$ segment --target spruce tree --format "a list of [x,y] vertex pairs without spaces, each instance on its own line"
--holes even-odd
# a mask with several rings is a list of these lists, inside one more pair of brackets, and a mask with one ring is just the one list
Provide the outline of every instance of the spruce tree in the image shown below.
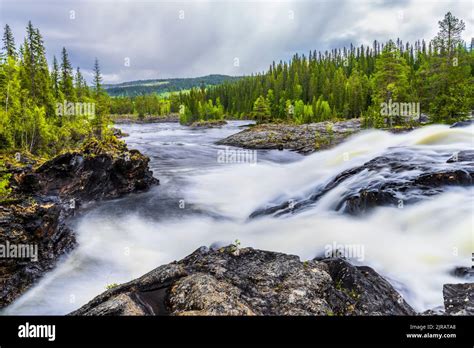
[[53,93],[54,96],[57,101],[60,101],[60,95],[61,91],[60,84],[60,75],[59,66],[57,61],[56,56],[53,56],[53,64],[51,74],[51,82]]
[[61,62],[60,81],[61,91],[64,97],[68,101],[75,101],[75,94],[74,92],[72,66],[69,59],[67,51],[64,46],[61,53]]
[[7,57],[9,57],[16,58],[17,56],[13,34],[8,24],[6,24],[4,28],[3,43],[3,49]]
[[97,58],[95,58],[93,70],[93,87],[95,90],[96,94],[100,94],[102,90],[102,78],[100,70],[99,63]]

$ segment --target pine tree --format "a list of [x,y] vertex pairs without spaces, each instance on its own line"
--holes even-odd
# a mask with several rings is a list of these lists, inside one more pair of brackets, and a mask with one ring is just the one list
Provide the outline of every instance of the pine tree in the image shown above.
[[61,91],[60,84],[60,75],[58,63],[56,57],[57,56],[53,56],[53,65],[51,73],[51,82],[53,93],[54,96],[57,101],[60,101],[61,97],[60,96]]
[[[373,93],[372,97],[374,104],[382,109],[382,102],[386,105],[393,102],[400,103],[415,102],[414,100],[410,100],[410,85],[408,77],[410,73],[410,70],[405,60],[400,54],[399,50],[391,40],[384,47],[381,55],[377,61],[374,75],[372,79],[372,83]],[[400,122],[401,120],[400,115],[395,115],[396,117],[395,122]],[[393,121],[391,117],[389,119],[391,126]]]
[[443,20],[439,22],[440,27],[440,31],[436,37],[432,41],[437,53],[429,56],[425,59],[417,75],[419,88],[422,100],[422,109],[431,114],[434,121],[450,123],[456,120],[461,119],[467,116],[474,106],[474,98],[472,68],[473,54],[466,51],[462,44],[461,34],[465,27],[464,23],[460,20],[448,13]]
[[28,95],[32,100],[33,104],[45,108],[47,117],[53,117],[55,112],[54,103],[54,99],[51,87],[50,75],[46,58],[44,45],[42,37],[38,29],[34,28],[30,20],[27,27],[27,35],[23,45],[20,49],[21,58],[20,65],[20,77],[22,88],[28,91]]
[[95,90],[96,94],[100,94],[100,93],[102,89],[102,78],[100,70],[99,63],[97,58],[95,58],[94,66],[93,71],[94,76],[93,77],[93,87]]
[[85,92],[84,94],[85,87],[86,88],[84,79],[79,67],[77,67],[75,76],[74,77],[74,86],[76,93],[77,98],[80,99],[84,96]]
[[459,45],[462,44],[461,34],[465,27],[465,23],[454,16],[449,11],[445,16],[443,20],[438,22],[439,24],[440,30],[437,35],[433,40],[433,45],[438,53],[444,54],[446,53],[449,57],[453,57],[452,56]]
[[[104,136],[105,131],[107,128],[107,116],[109,112],[109,102],[108,98],[106,94],[102,88],[102,78],[100,70],[99,63],[97,58],[95,58],[93,72],[93,80],[94,96],[96,104],[96,109],[95,107],[96,114],[93,120],[93,126],[95,135],[101,140]],[[143,114],[147,113],[147,109],[146,100],[144,100],[144,109]]]
[[260,123],[267,120],[270,116],[270,109],[267,100],[262,96],[260,96],[255,100],[252,112],[253,117]]
[[64,46],[61,53],[60,81],[61,91],[64,97],[68,101],[75,101],[75,94],[74,92],[72,66],[69,59],[67,51]]
[[10,57],[17,58],[17,54],[16,50],[15,45],[13,34],[8,24],[6,24],[4,28],[3,43],[3,49],[5,52],[7,57]]

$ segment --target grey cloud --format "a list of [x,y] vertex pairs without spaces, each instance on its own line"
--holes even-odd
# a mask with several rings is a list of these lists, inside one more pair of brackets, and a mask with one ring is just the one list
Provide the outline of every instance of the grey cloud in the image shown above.
[[[89,78],[94,56],[99,58],[106,82],[118,82],[139,79],[196,76],[214,73],[237,75],[248,74],[266,70],[272,61],[287,60],[295,53],[306,53],[312,50],[323,50],[341,47],[351,42],[356,45],[371,44],[374,39],[381,41],[399,37],[405,41],[412,41],[421,38],[430,40],[437,30],[437,21],[449,10],[466,21],[467,26],[472,25],[472,18],[466,18],[472,8],[469,1],[364,1],[233,1],[229,2],[217,1],[180,2],[166,1],[113,1],[3,0],[0,17],[2,24],[6,22],[12,26],[17,43],[21,42],[27,21],[31,19],[34,25],[40,28],[45,40],[49,60],[53,54],[59,55],[62,46],[66,46],[74,65],[80,67]],[[240,66],[234,67],[234,58],[239,58]],[[130,60],[130,68],[124,65],[125,57]],[[75,19],[70,19],[70,11],[74,11]],[[179,19],[180,11],[184,11],[184,19]]]

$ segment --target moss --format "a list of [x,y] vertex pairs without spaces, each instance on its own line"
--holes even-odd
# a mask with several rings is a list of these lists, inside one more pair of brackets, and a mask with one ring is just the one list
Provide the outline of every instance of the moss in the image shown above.
[[81,149],[85,155],[94,156],[106,153],[109,154],[116,155],[121,153],[127,150],[125,143],[114,136],[110,136],[104,140],[100,140],[93,138],[88,141],[84,143]]
[[112,283],[105,286],[106,290],[109,290],[114,288],[118,286],[118,284],[116,283]]

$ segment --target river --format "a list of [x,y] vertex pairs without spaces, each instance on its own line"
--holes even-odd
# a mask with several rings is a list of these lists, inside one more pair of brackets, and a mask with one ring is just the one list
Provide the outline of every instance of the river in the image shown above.
[[129,281],[163,264],[180,259],[203,245],[226,245],[237,240],[244,246],[295,254],[306,260],[322,254],[327,246],[339,244],[362,247],[362,252],[352,262],[371,266],[388,280],[417,311],[443,306],[442,284],[464,282],[451,274],[455,267],[471,267],[471,253],[473,249],[474,191],[473,187],[451,187],[443,193],[403,207],[378,207],[369,215],[355,217],[335,211],[334,207],[345,190],[353,190],[365,182],[397,178],[403,180],[417,173],[364,172],[330,191],[314,205],[300,213],[277,218],[269,216],[248,220],[249,215],[266,204],[299,197],[343,171],[361,164],[381,154],[396,151],[409,151],[422,161],[427,157],[441,167],[453,152],[473,148],[473,127],[451,129],[447,126],[435,125],[402,134],[395,134],[374,130],[360,132],[332,149],[304,156],[289,151],[267,150],[246,153],[257,160],[234,163],[235,157],[222,157],[222,153],[232,154],[231,149],[213,144],[218,140],[237,132],[248,122],[232,121],[222,128],[206,129],[192,129],[173,123],[163,123],[121,126],[122,130],[131,135],[125,139],[130,148],[135,148],[151,158],[150,167],[161,183],[150,191],[96,204],[71,222],[77,234],[78,247],[59,261],[57,267],[42,278],[37,284],[4,310],[2,314],[66,314],[78,308],[105,290],[107,285]]

